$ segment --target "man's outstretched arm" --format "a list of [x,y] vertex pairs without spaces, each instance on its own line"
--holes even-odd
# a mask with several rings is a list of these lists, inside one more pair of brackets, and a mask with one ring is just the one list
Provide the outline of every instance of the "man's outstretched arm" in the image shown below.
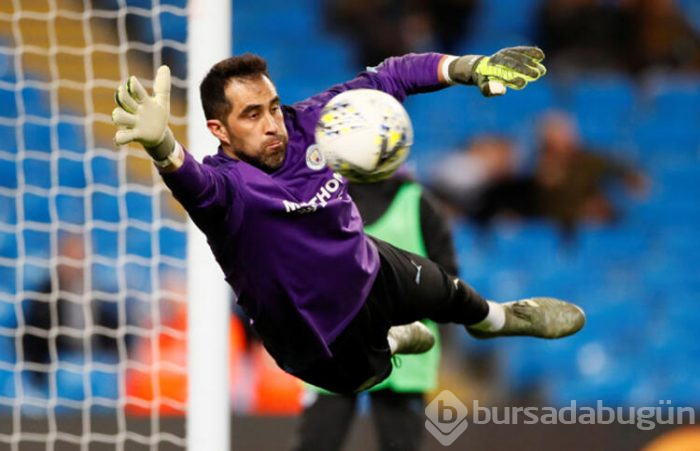
[[196,223],[199,218],[210,217],[220,211],[231,207],[231,191],[228,187],[226,179],[207,166],[197,163],[175,139],[168,125],[170,109],[170,91],[171,87],[170,72],[168,66],[161,66],[157,72],[153,88],[154,94],[150,95],[135,76],[130,76],[126,84],[119,86],[115,94],[116,107],[111,114],[117,129],[114,140],[117,145],[123,145],[133,142],[140,143],[153,160],[168,186],[178,200],[189,211]]
[[436,91],[457,83],[477,86],[483,95],[488,97],[505,94],[507,87],[519,90],[524,88],[528,83],[538,79],[547,72],[542,62],[544,55],[543,51],[537,47],[521,46],[505,48],[490,56],[480,55],[466,55],[459,57],[434,53],[412,54],[388,58],[376,67],[369,68],[350,81],[336,85],[320,94],[298,104],[298,108],[302,110],[309,106],[324,105],[334,96],[347,90],[364,88],[381,90],[403,102],[408,95]]

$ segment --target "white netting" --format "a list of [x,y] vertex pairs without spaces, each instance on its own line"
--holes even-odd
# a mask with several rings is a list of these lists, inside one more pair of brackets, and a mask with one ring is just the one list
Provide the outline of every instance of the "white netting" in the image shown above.
[[184,447],[185,327],[184,315],[185,221],[148,161],[138,148],[116,150],[111,141],[113,130],[110,117],[114,88],[131,73],[141,77],[148,88],[157,67],[164,62],[173,67],[172,125],[177,136],[185,136],[186,0],[1,0],[0,5],[0,449],[176,449]]

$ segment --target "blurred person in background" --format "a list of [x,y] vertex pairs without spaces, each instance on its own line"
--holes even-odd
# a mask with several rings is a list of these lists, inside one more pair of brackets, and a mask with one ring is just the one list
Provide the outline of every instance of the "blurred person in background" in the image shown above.
[[[405,173],[399,173],[390,179],[375,183],[350,183],[349,192],[362,217],[366,232],[408,251],[427,257],[440,265],[450,274],[458,274],[457,261],[450,229],[436,199]],[[405,451],[421,449],[426,393],[435,389],[440,358],[438,326],[432,321],[424,321],[436,337],[436,345],[429,351],[422,354],[401,356],[400,361],[388,379],[371,389],[369,395],[371,400],[373,421],[381,450],[400,450]],[[306,405],[302,415],[295,450],[321,450],[328,451],[341,449],[352,424],[357,404],[357,394],[337,395],[309,386],[306,398]]]
[[664,69],[694,71],[700,70],[700,36],[684,15],[676,0],[621,0],[614,2],[603,0],[545,0],[538,13],[538,40],[548,55],[552,72],[560,75],[593,70],[612,71],[623,71],[636,75],[652,69]]
[[393,55],[425,51],[432,49],[447,53],[454,53],[458,51],[457,45],[475,11],[478,0],[412,0],[408,1],[388,0],[381,1],[369,0],[332,0],[326,7],[325,13],[328,29],[345,35],[354,48],[357,62],[362,66],[374,65]]
[[632,43],[630,31],[631,25],[628,11],[613,3],[601,0],[544,0],[537,15],[537,39],[549,56],[551,72],[559,75],[592,70],[627,70],[629,63],[628,53]]
[[550,111],[543,115],[539,122],[537,157],[534,178],[536,188],[538,208],[543,216],[553,220],[561,226],[564,231],[572,231],[579,222],[610,223],[616,220],[620,214],[619,208],[614,204],[606,190],[608,182],[618,182],[625,186],[629,191],[640,195],[644,193],[646,184],[644,176],[630,165],[586,147],[582,142],[573,116],[561,111]]
[[[118,340],[116,331],[119,326],[119,317],[117,302],[112,302],[95,297],[88,290],[93,289],[93,282],[86,280],[85,248],[82,235],[66,235],[61,237],[55,272],[56,278],[49,275],[37,290],[40,296],[23,301],[22,306],[24,316],[22,336],[22,345],[24,360],[29,363],[41,365],[50,365],[55,358],[65,358],[71,355],[81,355],[86,352],[87,347],[91,347],[91,354],[106,356],[115,356],[118,352]],[[32,376],[37,383],[47,383],[48,369],[31,371]],[[51,334],[53,330],[59,331],[56,335]]]
[[518,162],[517,154],[513,142],[505,136],[489,134],[482,134],[474,137],[463,147],[447,154],[431,168],[428,183],[432,190],[440,199],[451,214],[456,215],[472,216],[482,209],[481,204],[485,193],[491,186],[513,178],[516,174]]
[[632,35],[634,46],[630,48],[633,50],[632,71],[638,73],[649,69],[699,72],[700,68],[700,34],[692,26],[680,8],[677,0],[624,0],[631,12]]
[[498,218],[545,218],[555,222],[566,236],[572,234],[579,223],[611,223],[619,217],[620,210],[612,201],[606,188],[610,182],[619,182],[632,193],[641,196],[646,192],[646,179],[641,173],[627,164],[583,146],[574,118],[564,111],[548,111],[540,118],[537,133],[535,170],[528,175],[500,180],[488,186],[474,202],[475,208],[470,211],[470,218],[483,226]]

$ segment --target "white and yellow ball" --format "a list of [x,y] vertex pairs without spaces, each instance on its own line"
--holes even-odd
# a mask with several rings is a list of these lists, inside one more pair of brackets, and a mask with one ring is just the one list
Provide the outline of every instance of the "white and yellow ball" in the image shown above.
[[407,158],[413,141],[413,131],[410,117],[400,102],[390,95],[381,91],[369,89],[356,89],[343,92],[332,98],[323,109],[315,130],[316,142],[328,166],[333,170],[353,181],[366,183],[385,179],[391,176]]

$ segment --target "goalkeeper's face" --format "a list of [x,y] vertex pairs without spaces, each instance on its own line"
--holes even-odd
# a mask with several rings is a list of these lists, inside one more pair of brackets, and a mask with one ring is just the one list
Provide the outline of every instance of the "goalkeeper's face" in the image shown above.
[[227,100],[232,107],[231,111],[222,126],[221,135],[215,133],[220,140],[225,151],[233,157],[247,162],[269,172],[279,168],[284,161],[288,142],[288,137],[281,108],[279,96],[273,83],[265,75],[255,79],[233,79],[226,88],[225,92]]

